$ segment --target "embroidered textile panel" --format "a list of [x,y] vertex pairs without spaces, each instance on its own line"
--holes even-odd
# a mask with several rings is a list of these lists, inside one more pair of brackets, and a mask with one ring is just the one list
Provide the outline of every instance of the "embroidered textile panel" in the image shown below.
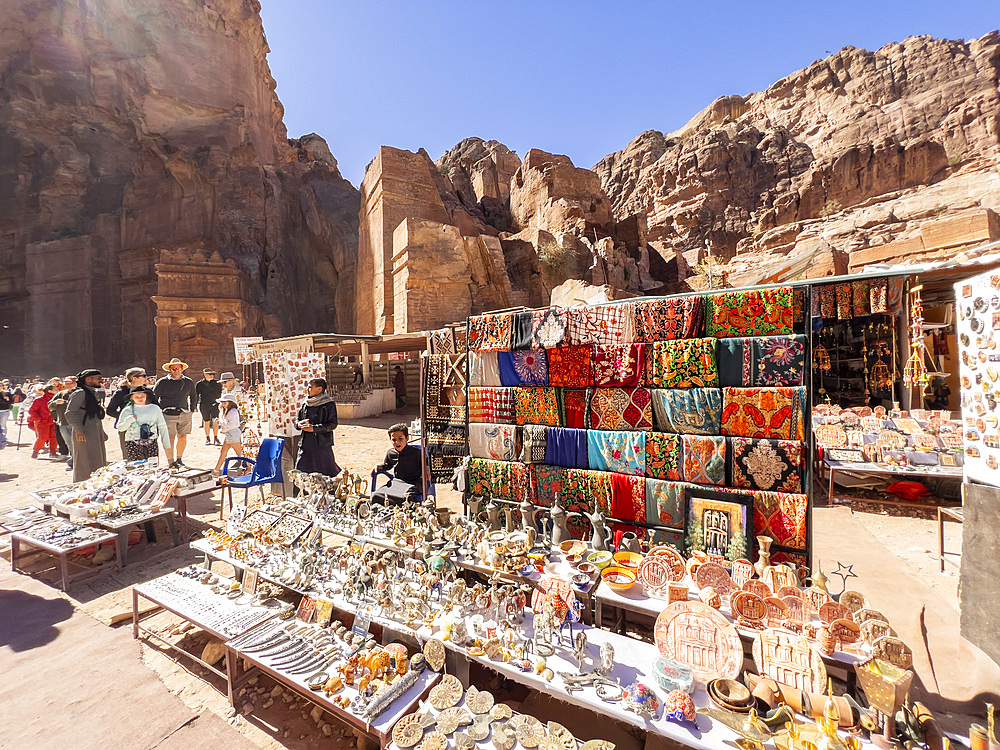
[[723,406],[723,393],[721,389],[713,388],[693,388],[691,389],[653,389],[651,393],[657,426],[660,431],[683,434],[719,435],[721,430],[721,418]]
[[610,476],[611,492],[611,516],[622,521],[634,521],[642,523],[646,522],[645,483],[645,479],[640,476],[631,476],[613,472]]
[[793,291],[791,287],[781,287],[772,289],[724,292],[707,297],[707,332],[709,336],[726,337],[756,336],[793,333]]
[[534,425],[526,425],[522,427],[520,461],[531,464],[539,463],[543,463],[545,459],[547,434],[549,427]]
[[512,499],[511,478],[511,462],[477,458],[471,458],[469,464],[469,487],[472,495],[505,499]]
[[463,353],[460,349],[455,333],[455,329],[451,328],[445,328],[431,331],[427,335],[429,354],[433,355],[446,354],[451,355]]
[[686,483],[648,478],[645,480],[646,518],[648,523],[658,523],[669,527],[683,528],[686,511],[685,506],[685,493]]
[[476,387],[498,387],[502,386],[498,361],[498,351],[487,351],[481,352],[471,351],[467,354],[469,358],[469,385]]
[[508,461],[516,461],[518,457],[518,442],[517,438],[518,428],[513,425],[502,424],[470,423],[469,428],[469,453],[472,457]]
[[590,395],[590,427],[596,430],[652,430],[653,419],[650,390],[643,388],[594,388]]
[[536,348],[551,348],[561,346],[565,341],[568,316],[565,309],[550,308],[546,310],[534,311],[532,315],[532,336],[531,347]]
[[642,432],[587,430],[588,462],[591,469],[641,476],[645,475],[646,433]]
[[515,350],[528,349],[532,347],[533,325],[533,311],[526,311],[514,314],[511,348]]
[[520,425],[531,424],[558,427],[560,422],[559,417],[559,408],[556,389],[549,387],[537,387],[535,388],[518,388],[512,389],[514,393],[516,422]]
[[805,445],[797,441],[732,437],[728,438],[731,469],[730,485],[738,488],[789,493],[801,493],[805,474]]
[[657,342],[653,344],[652,363],[652,382],[655,386],[665,388],[680,388],[713,387],[719,384],[717,365],[717,340],[713,338],[699,338]]
[[620,344],[634,341],[632,304],[628,303],[624,304],[574,307],[567,310],[568,318],[566,343],[570,345],[603,344]]
[[560,405],[560,426],[574,428],[585,429],[589,427],[589,411],[590,389],[578,389],[558,388],[558,393]]
[[509,350],[511,346],[513,330],[513,313],[497,313],[470,317],[469,322],[470,329],[469,340],[470,349],[481,350]]
[[805,362],[805,337],[801,335],[788,336],[733,338],[719,339],[719,377],[721,386],[761,386],[803,385]]
[[661,432],[648,432],[646,436],[646,476],[662,480],[678,481],[682,479],[682,440],[680,435]]
[[559,348],[547,349],[549,376],[549,384],[553,386],[577,388],[589,387],[593,384],[592,363],[591,359],[593,348],[589,346],[568,346]]
[[547,430],[544,463],[569,468],[589,468],[587,430],[579,429],[554,427]]
[[592,368],[594,384],[599,387],[634,387],[644,384],[646,345],[639,343],[630,344],[595,345],[592,357]]
[[[615,475],[609,473],[579,469],[565,469],[563,475],[564,479],[561,494],[561,503],[568,512],[591,513],[599,509],[605,515],[610,514],[612,487],[611,480]],[[568,525],[574,536],[583,537],[590,528],[589,523],[586,519],[570,517]]]
[[642,301],[634,303],[634,324],[636,341],[651,343],[658,341],[701,337],[704,331],[704,310],[702,298],[698,295],[689,297]]
[[499,424],[515,424],[514,389],[510,388],[469,388],[469,422],[474,423],[485,422]]
[[753,492],[754,512],[754,535],[771,537],[775,544],[797,550],[805,550],[807,537],[806,532],[808,495],[776,492]]
[[714,436],[683,435],[683,477],[686,482],[705,485],[724,485],[726,476],[726,438]]
[[510,352],[497,352],[501,384],[505,386],[548,386],[548,366],[546,353],[545,349],[524,349]]
[[465,355],[429,355],[425,388],[426,416],[428,421],[459,423],[465,423],[467,393],[465,367]]
[[556,494],[561,494],[564,481],[564,468],[546,464],[538,464],[533,466],[534,494],[538,505],[545,507],[551,507]]
[[428,465],[432,481],[436,483],[443,483],[451,481],[453,473],[461,464],[466,454],[466,436],[465,425],[426,422]]
[[723,391],[723,407],[721,425],[721,434],[728,436],[773,438],[788,440],[804,440],[804,421],[805,387],[744,388],[726,387]]

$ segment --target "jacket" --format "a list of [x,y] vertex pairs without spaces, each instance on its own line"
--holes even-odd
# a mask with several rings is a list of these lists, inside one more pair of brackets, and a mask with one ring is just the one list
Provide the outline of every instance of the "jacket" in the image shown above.
[[[333,431],[338,425],[338,419],[336,402],[331,399],[326,402],[316,406],[303,405],[298,412],[298,420],[302,421],[308,419],[313,427],[312,433],[320,446],[330,446],[334,445]],[[303,432],[303,439],[307,438],[310,432]]]
[[121,412],[116,423],[116,430],[124,433],[126,441],[138,441],[141,437],[141,425],[147,424],[151,426],[153,436],[158,436],[161,443],[165,450],[170,448],[170,441],[169,432],[162,411],[159,406],[152,404],[136,405],[128,404]]
[[54,397],[53,393],[46,391],[34,399],[29,410],[28,415],[29,426],[37,422],[43,423],[54,422],[48,404]]
[[56,393],[48,405],[51,414],[57,425],[64,426],[68,426],[65,420],[65,414],[68,401],[70,395],[74,389],[70,388]]
[[[114,391],[110,399],[106,408],[107,414],[117,419],[124,407],[129,404],[129,397],[130,387],[127,385],[123,385]],[[159,405],[159,401],[155,394],[151,395],[147,394],[148,404]]]

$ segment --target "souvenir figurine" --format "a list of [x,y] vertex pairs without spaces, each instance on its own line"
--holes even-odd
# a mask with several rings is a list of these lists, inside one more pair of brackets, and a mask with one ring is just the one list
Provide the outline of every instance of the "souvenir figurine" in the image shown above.
[[695,724],[697,715],[695,706],[692,697],[686,692],[682,690],[672,690],[665,696],[664,703],[665,718],[670,721],[680,724],[686,722]]
[[622,700],[626,708],[642,717],[653,720],[658,717],[660,709],[660,703],[654,691],[641,682],[632,682],[623,692]]

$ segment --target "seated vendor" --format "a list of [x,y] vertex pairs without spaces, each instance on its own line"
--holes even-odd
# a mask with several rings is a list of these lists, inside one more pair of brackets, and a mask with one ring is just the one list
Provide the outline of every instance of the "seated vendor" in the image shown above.
[[422,465],[423,454],[418,446],[408,444],[408,429],[405,424],[399,423],[391,426],[387,431],[393,447],[388,451],[382,464],[378,465],[374,470],[389,472],[395,474],[390,482],[374,491],[371,498],[372,502],[388,505],[400,505],[406,500],[414,500],[423,493],[422,488],[423,484]]

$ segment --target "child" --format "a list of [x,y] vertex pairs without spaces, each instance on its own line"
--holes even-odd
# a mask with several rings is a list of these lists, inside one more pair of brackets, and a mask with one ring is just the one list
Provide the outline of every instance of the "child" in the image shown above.
[[389,505],[399,505],[408,500],[412,501],[423,494],[423,476],[422,472],[423,454],[420,447],[408,444],[408,429],[405,424],[399,423],[391,426],[387,431],[393,447],[387,453],[384,462],[376,467],[376,471],[384,471],[393,472],[394,477],[389,483],[372,492],[371,502]]
[[124,457],[126,461],[140,461],[158,457],[157,437],[164,448],[170,460],[171,443],[168,428],[161,409],[158,405],[152,403],[152,391],[147,386],[133,386],[129,391],[129,403],[122,408],[116,423],[116,429],[124,435]]
[[213,476],[220,476],[228,452],[231,448],[236,456],[243,457],[241,418],[238,406],[237,396],[233,393],[224,393],[219,400],[220,413],[218,419],[219,431],[223,433],[223,442],[217,464],[213,472]]

